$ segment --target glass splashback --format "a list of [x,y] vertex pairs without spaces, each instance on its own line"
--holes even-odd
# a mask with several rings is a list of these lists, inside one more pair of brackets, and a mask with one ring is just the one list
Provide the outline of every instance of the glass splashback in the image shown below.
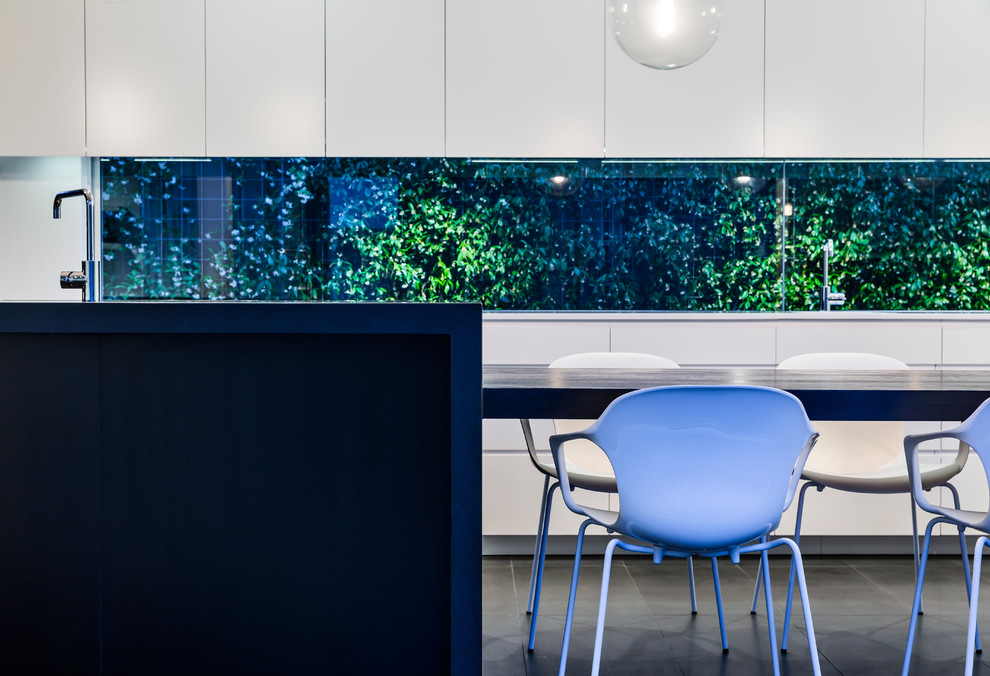
[[492,310],[548,310],[771,311],[820,309],[825,241],[835,242],[829,268],[830,287],[846,295],[845,310],[989,310],[990,163],[966,161],[664,161],[449,159],[216,158],[193,161],[113,158],[101,160],[104,290],[106,299],[185,299],[475,301]]

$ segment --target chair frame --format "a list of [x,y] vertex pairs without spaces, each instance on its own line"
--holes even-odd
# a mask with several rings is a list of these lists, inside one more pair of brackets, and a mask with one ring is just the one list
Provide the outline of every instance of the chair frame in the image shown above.
[[[656,544],[642,545],[627,542],[618,538],[611,539],[606,549],[598,614],[592,671],[593,676],[599,674],[611,563],[615,548],[652,555],[654,563],[660,564],[664,557],[686,558],[697,556],[710,558],[712,563],[722,645],[724,653],[728,649],[717,566],[717,557],[728,556],[733,564],[740,564],[740,554],[760,553],[770,637],[772,663],[775,676],[780,674],[767,550],[786,545],[792,552],[792,570],[796,574],[808,636],[809,647],[814,674],[820,674],[820,666],[801,554],[797,544],[789,538],[778,538],[770,542],[767,531],[758,537],[758,542],[736,543],[705,551],[684,550]],[[655,390],[767,390],[771,388],[736,386],[706,387],[674,386],[635,391],[617,399],[594,425],[583,431],[551,436],[551,450],[558,472],[563,499],[570,510],[589,517],[579,529],[567,609],[559,670],[561,676],[565,674],[585,531],[589,525],[596,524],[604,527],[611,532],[621,532],[613,528],[621,519],[621,506],[615,522],[609,523],[594,511],[579,505],[572,496],[562,447],[565,442],[577,439],[588,439],[598,444],[596,434],[601,422],[621,400]],[[794,467],[780,511],[781,515],[793,499],[802,468],[818,436],[808,422],[809,435],[804,447],[797,455]],[[782,395],[793,398],[790,394],[777,390],[772,390]],[[602,446],[607,456],[608,449]]]
[[[933,504],[929,501],[921,481],[920,472],[919,447],[923,442],[941,439],[954,439],[960,443],[960,452],[974,450],[981,459],[988,484],[990,486],[990,455],[983,455],[990,446],[990,399],[980,405],[967,419],[954,428],[925,434],[907,435],[904,441],[905,456],[910,475],[913,499],[921,509],[936,515],[926,527],[911,614],[902,672],[902,676],[908,675],[914,643],[932,532],[935,525],[944,523],[955,526],[959,532],[969,608],[967,629],[965,675],[972,674],[975,660],[975,653],[982,652],[977,619],[978,611],[980,577],[984,550],[990,547],[990,510],[985,513],[961,510],[957,496],[954,509]],[[965,534],[967,527],[983,532],[976,541],[972,573],[970,573]]]
[[[527,605],[527,614],[531,615],[527,649],[533,652],[535,645],[536,627],[537,627],[553,493],[560,488],[560,482],[543,467],[539,459],[530,420],[520,419],[525,443],[532,464],[544,477],[539,520],[537,527]],[[587,357],[622,360],[627,362],[630,357],[655,359],[654,365],[642,364],[631,368],[653,369],[658,368],[679,368],[676,362],[651,354],[620,352],[601,353],[601,352],[571,354],[556,360],[550,364],[548,368],[565,368],[568,363],[576,359]],[[697,614],[696,586],[692,559],[688,557],[687,562],[691,614]],[[611,482],[582,483],[579,488],[602,493],[615,494],[614,477]],[[595,366],[575,366],[575,368],[602,368],[601,364]]]
[[[827,485],[807,476],[801,476],[805,481],[799,493],[793,540],[799,544],[803,517],[805,496],[808,489],[814,487],[819,493],[826,489],[869,494],[891,494],[906,493],[911,503],[912,531],[912,544],[916,581],[920,574],[922,557],[919,545],[919,537],[917,515],[911,489],[909,473],[905,471],[904,482],[901,486],[899,478],[891,480],[887,486],[865,490]],[[784,620],[784,629],[780,649],[786,653],[788,643],[790,623],[792,614],[794,575],[793,569],[789,579],[788,592]],[[862,353],[837,353],[810,353],[795,357],[832,356],[842,359],[873,358],[881,357],[892,365],[896,364],[905,369],[909,368],[904,364],[887,356]],[[922,478],[925,492],[937,487],[945,487],[952,493],[957,510],[959,506],[959,495],[955,487],[947,481],[937,482],[933,480],[924,481],[924,477],[919,468],[919,474]],[[759,574],[756,580],[751,610],[754,615],[757,611],[759,596],[762,584],[762,578]],[[968,448],[961,448],[953,463],[961,467],[965,464],[968,454]],[[792,368],[800,370],[804,366],[785,366],[789,360],[784,360],[777,368]],[[960,534],[964,559],[966,550],[964,536]],[[828,370],[827,366],[818,366],[810,370]],[[856,366],[865,370],[870,370],[868,366]],[[919,606],[918,613],[923,613],[923,606]]]

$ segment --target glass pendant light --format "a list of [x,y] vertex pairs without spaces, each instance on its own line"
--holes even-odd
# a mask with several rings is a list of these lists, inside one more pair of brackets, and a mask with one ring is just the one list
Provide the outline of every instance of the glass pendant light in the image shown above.
[[680,68],[698,60],[711,49],[720,31],[722,15],[722,0],[608,0],[608,12],[612,31],[619,45],[628,56],[649,67],[664,70]]

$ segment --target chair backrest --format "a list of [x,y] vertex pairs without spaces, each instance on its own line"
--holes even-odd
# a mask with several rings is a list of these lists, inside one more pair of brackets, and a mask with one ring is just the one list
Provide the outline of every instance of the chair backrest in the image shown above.
[[[549,364],[549,368],[619,368],[642,369],[664,369],[679,368],[678,363],[663,357],[645,353],[623,352],[591,352],[568,355],[557,359]],[[604,475],[611,474],[611,467],[600,450],[587,440],[574,440],[565,447],[572,468]],[[555,419],[553,421],[555,433],[567,433],[587,429],[595,420],[581,419]]]
[[759,538],[775,528],[794,495],[800,472],[816,434],[801,404],[792,394],[771,388],[740,386],[673,386],[640,390],[618,397],[585,433],[607,454],[616,474],[620,506],[616,529],[642,539],[690,551],[709,551]]
[[[906,431],[905,423],[896,421],[814,421],[814,426],[820,432],[820,437],[806,466],[807,470],[838,475],[849,475],[867,473],[903,459],[903,441]],[[910,370],[907,365],[893,358],[877,354],[850,352],[806,353],[785,359],[778,365],[778,369],[807,370]]]

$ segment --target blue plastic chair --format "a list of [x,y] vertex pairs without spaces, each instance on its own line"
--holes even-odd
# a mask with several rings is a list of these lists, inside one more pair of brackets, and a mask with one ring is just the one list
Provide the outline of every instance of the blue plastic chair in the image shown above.
[[[986,534],[990,534],[990,512],[972,511],[932,504],[927,498],[920,476],[919,445],[926,441],[938,439],[954,439],[959,441],[961,447],[967,446],[980,457],[990,486],[990,399],[982,403],[964,422],[951,429],[930,433],[905,436],[904,447],[911,480],[912,495],[920,508],[937,516],[930,521],[925,531],[902,673],[907,676],[909,670],[932,532],[935,525],[942,523],[953,525],[958,529],[963,548],[963,561],[969,599],[969,618],[967,634],[965,674],[970,675],[973,670],[975,652],[980,651],[977,622],[980,576],[984,549],[990,545]],[[985,533],[976,540],[972,574],[970,575],[966,544],[963,535],[966,528],[971,528]]]
[[[553,494],[561,486],[557,480],[557,470],[551,457],[538,453],[529,419],[521,419],[522,430],[530,458],[535,468],[545,476],[534,552],[527,612],[531,614],[528,650],[534,649]],[[602,493],[616,493],[616,482],[611,466],[599,448],[584,440],[570,443],[567,450],[569,487]],[[657,355],[631,352],[589,352],[568,355],[557,359],[549,364],[550,369],[678,369],[678,363]],[[553,421],[556,434],[582,430],[592,424],[594,420],[557,419]],[[687,559],[691,613],[697,613],[694,573],[692,559]]]
[[[814,673],[821,673],[800,551],[791,539],[767,540],[793,498],[805,462],[817,436],[800,402],[788,393],[770,388],[735,386],[710,387],[678,386],[639,390],[617,398],[593,425],[581,432],[551,436],[551,451],[560,477],[562,497],[570,510],[587,517],[579,532],[567,610],[559,673],[565,673],[584,535],[587,525],[598,524],[617,534],[631,536],[647,544],[643,545],[612,539],[606,547],[592,673],[599,671],[611,562],[615,548],[650,554],[657,565],[666,557],[706,556],[713,562],[721,555],[738,565],[742,553],[760,552],[765,588],[770,591],[767,549],[789,546],[795,562]],[[604,510],[578,505],[570,489],[563,443],[576,439],[588,439],[604,450],[614,470],[619,498],[619,511]],[[780,672],[771,594],[765,593],[774,673]],[[728,649],[716,569],[716,589],[723,649]]]

